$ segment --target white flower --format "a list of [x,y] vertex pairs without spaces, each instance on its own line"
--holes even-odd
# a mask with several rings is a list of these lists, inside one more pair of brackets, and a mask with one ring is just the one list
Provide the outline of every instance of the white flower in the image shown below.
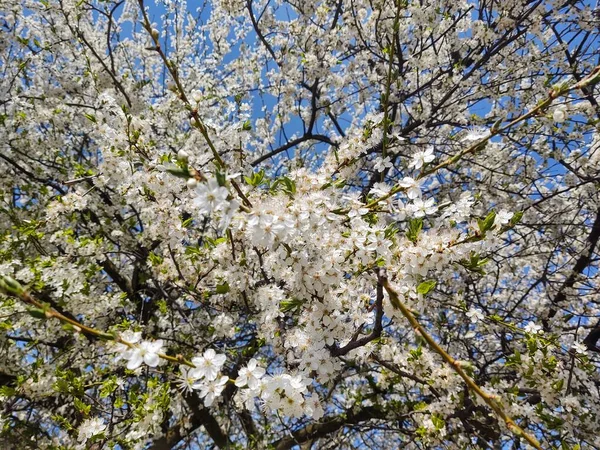
[[92,437],[101,433],[106,429],[106,426],[101,418],[91,418],[91,419],[87,419],[81,423],[78,429],[79,430],[78,437],[78,441],[84,443]]
[[304,407],[306,415],[310,417],[314,420],[318,420],[323,417],[324,411],[320,402],[318,396],[314,395],[312,396],[305,396],[304,401],[305,399]]
[[586,354],[588,349],[587,348],[584,344],[577,342],[572,345],[572,349],[577,353],[582,354]]
[[528,333],[535,334],[537,334],[541,332],[542,328],[541,326],[536,324],[532,321],[531,321],[524,327],[524,331]]
[[413,201],[413,203],[408,205],[407,209],[412,212],[412,215],[417,218],[426,217],[424,216],[433,214],[437,211],[437,207],[434,204],[434,198],[427,199],[426,202],[419,198],[418,198]]
[[480,308],[471,308],[466,314],[466,315],[470,320],[473,324],[484,319],[484,316]]
[[[124,359],[129,360],[134,349],[134,348],[120,342],[115,345],[115,351],[119,353],[115,359],[115,361],[119,361],[120,359]],[[134,344],[138,343],[141,339],[142,334],[143,333],[139,332],[126,331],[120,334],[120,339],[125,342],[129,344]]]
[[189,154],[183,149],[182,149],[178,151],[177,155],[177,159],[181,161],[186,162],[189,160]]
[[195,178],[191,177],[186,181],[186,184],[189,189],[194,189],[198,186],[198,182]]
[[127,366],[128,370],[134,370],[141,366],[142,362],[151,367],[156,367],[160,360],[158,355],[161,351],[163,344],[163,340],[157,340],[155,341],[143,341],[137,346],[133,348],[129,356],[129,360]]
[[193,388],[200,388],[200,398],[204,398],[204,406],[207,407],[211,406],[216,398],[220,395],[229,380],[228,376],[223,376],[217,380],[211,381],[207,383],[203,382],[195,384]]
[[179,377],[176,381],[181,392],[191,392],[197,379],[191,376],[190,373],[193,369],[193,368],[181,366],[180,371],[181,373]]
[[500,210],[496,215],[495,220],[494,222],[495,226],[500,227],[505,224],[509,223],[512,218],[515,214],[513,212],[509,212],[505,210]]
[[483,139],[488,138],[491,134],[489,130],[483,127],[471,127],[461,141],[479,141]]
[[194,102],[199,103],[202,99],[203,96],[201,91],[197,90],[193,90],[195,91],[192,91],[191,96]]
[[217,354],[214,349],[207,349],[202,356],[192,358],[192,362],[196,367],[192,369],[188,372],[188,376],[197,379],[205,378],[206,380],[211,381],[216,379],[218,374],[226,360],[226,356],[222,354]]
[[553,112],[553,120],[558,123],[561,123],[567,120],[568,117],[567,112],[565,107],[557,107]]
[[261,377],[265,375],[265,369],[258,367],[256,359],[252,358],[248,363],[247,366],[239,370],[239,374],[235,382],[235,386],[242,387],[246,385],[251,389],[256,389],[259,385],[259,381]]
[[393,166],[389,157],[381,158],[382,157],[378,157],[374,160],[374,164],[373,169],[378,172],[383,172],[386,168],[390,168]]
[[409,199],[413,199],[420,198],[421,196],[420,182],[410,177],[404,177],[398,184],[406,189],[406,192]]
[[413,169],[418,169],[422,168],[426,164],[432,162],[435,158],[433,151],[433,147],[429,147],[424,151],[420,151],[414,154],[410,163],[409,166],[415,168]]
[[201,214],[205,215],[209,215],[215,211],[225,209],[228,204],[227,199],[229,193],[226,187],[220,186],[216,178],[212,178],[205,183],[199,184],[196,189],[197,196],[194,200],[195,205],[199,208]]

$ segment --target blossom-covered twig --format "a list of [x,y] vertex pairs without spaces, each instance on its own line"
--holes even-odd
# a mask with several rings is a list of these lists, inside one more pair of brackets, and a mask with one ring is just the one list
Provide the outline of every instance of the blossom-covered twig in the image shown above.
[[496,397],[487,393],[463,370],[460,361],[456,360],[441,347],[417,320],[410,310],[404,304],[400,299],[399,295],[390,283],[386,275],[382,273],[379,280],[389,295],[391,304],[397,309],[401,311],[402,315],[408,320],[416,333],[417,333],[425,340],[432,350],[439,354],[465,382],[469,388],[481,398],[506,424],[509,430],[517,435],[522,437],[531,445],[538,450],[542,450],[541,445],[535,437],[524,430],[506,413]]

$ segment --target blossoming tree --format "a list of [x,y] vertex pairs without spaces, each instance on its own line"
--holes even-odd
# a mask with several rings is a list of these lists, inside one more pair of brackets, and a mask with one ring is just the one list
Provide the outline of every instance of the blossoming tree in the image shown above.
[[0,100],[0,448],[23,449],[324,448],[599,448],[600,442],[598,355],[600,199],[599,15],[590,2],[580,0],[321,0],[217,0],[206,2],[123,0],[0,0],[1,53]]

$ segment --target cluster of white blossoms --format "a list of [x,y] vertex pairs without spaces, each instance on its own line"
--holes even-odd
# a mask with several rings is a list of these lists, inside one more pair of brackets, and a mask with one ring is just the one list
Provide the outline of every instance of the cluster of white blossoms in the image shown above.
[[217,353],[214,349],[208,348],[202,355],[192,358],[191,362],[196,367],[181,366],[180,371],[181,373],[178,382],[183,392],[187,391],[198,390],[200,398],[204,398],[204,406],[211,406],[220,395],[225,388],[229,378],[224,375],[220,375],[221,370],[226,360],[226,355]]
[[240,388],[246,388],[239,391],[236,399],[250,409],[254,409],[254,400],[258,398],[264,407],[270,411],[277,411],[288,417],[298,417],[305,415],[317,420],[323,416],[324,412],[317,394],[310,394],[306,388],[313,382],[299,374],[294,376],[287,374],[265,375],[266,371],[258,365],[257,359],[252,358],[244,368],[240,369],[238,377],[235,381],[235,385]]
[[[192,2],[160,1],[160,15],[149,2],[0,1],[7,13],[3,22],[0,130],[0,247],[0,271],[27,287],[27,295],[0,296],[1,443],[6,432],[18,438],[24,431],[52,443],[39,448],[90,447],[105,435],[105,447],[141,448],[184,445],[168,439],[198,439],[196,446],[285,448],[310,445],[310,438],[339,423],[330,447],[360,446],[359,433],[373,440],[373,448],[462,448],[476,446],[511,447],[501,422],[455,372],[462,367],[511,414],[513,421],[544,439],[543,448],[581,445],[597,438],[598,410],[596,343],[591,335],[598,314],[598,180],[600,157],[596,84],[579,84],[599,72],[586,55],[597,43],[596,20],[586,2],[496,2],[440,0],[315,2],[211,0],[195,15]],[[571,91],[549,90],[553,74],[572,72]],[[448,365],[440,348],[461,363]]]
[[228,189],[220,184],[216,177],[212,177],[206,181],[199,183],[193,178],[188,179],[188,187],[192,188],[193,195],[195,195],[193,202],[199,213],[205,217],[210,217],[214,214],[219,216],[219,228],[222,230],[227,228],[232,218],[239,206],[239,202],[234,199],[230,199],[230,195]]
[[88,446],[85,446],[86,442],[95,436],[99,435],[105,431],[107,427],[103,420],[97,417],[84,420],[78,427],[78,432],[77,441],[81,444],[81,448],[88,448]]
[[136,332],[126,331],[121,334],[120,339],[125,343],[117,342],[113,349],[118,353],[117,360],[122,359],[127,360],[127,369],[132,370],[138,369],[143,363],[150,367],[157,367],[161,361],[159,356],[163,347],[163,340],[150,341],[146,340],[141,340],[142,332]]

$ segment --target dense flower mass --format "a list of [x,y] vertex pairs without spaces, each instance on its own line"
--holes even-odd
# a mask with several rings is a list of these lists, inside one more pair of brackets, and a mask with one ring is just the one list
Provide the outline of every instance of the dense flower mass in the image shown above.
[[599,447],[600,233],[600,67],[595,66],[600,45],[599,13],[590,2],[435,0],[210,1],[130,0],[1,0],[0,147],[0,449],[192,449],[201,448],[478,449],[482,448],[591,449]]

